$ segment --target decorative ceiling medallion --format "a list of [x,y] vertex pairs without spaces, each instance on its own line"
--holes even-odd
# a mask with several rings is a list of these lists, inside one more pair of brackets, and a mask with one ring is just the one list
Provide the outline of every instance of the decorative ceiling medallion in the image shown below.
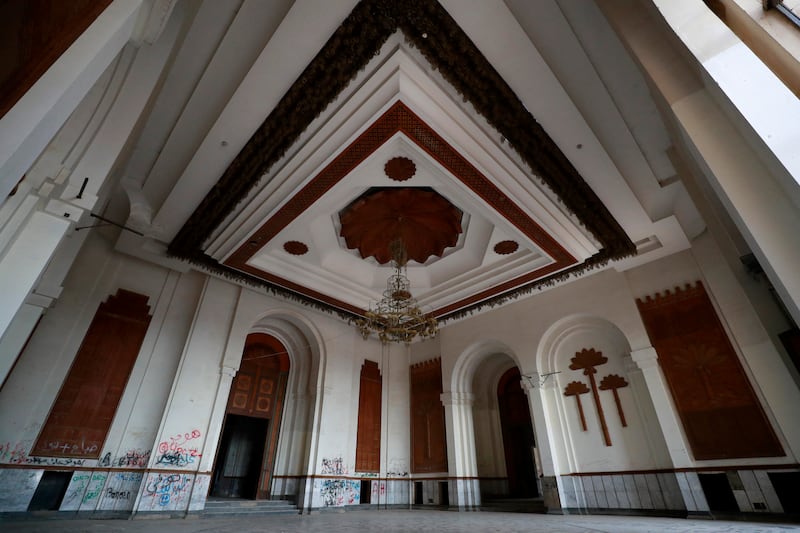
[[405,157],[396,157],[389,160],[384,167],[384,171],[389,179],[400,182],[406,181],[412,178],[416,171],[416,166],[413,161]]
[[431,256],[442,256],[446,248],[455,246],[462,231],[462,212],[441,195],[427,188],[390,188],[386,189],[370,189],[339,213],[341,225],[340,235],[344,238],[348,248],[358,250],[362,258],[374,257],[379,264],[388,264],[393,258],[390,249],[391,242],[399,238],[404,245],[408,259],[424,264]]
[[283,247],[286,252],[292,255],[296,255],[298,256],[306,254],[309,250],[308,246],[303,242],[291,240],[284,243]]
[[497,243],[494,247],[494,252],[500,255],[508,255],[513,253],[517,251],[519,247],[518,242],[511,240],[505,240]]

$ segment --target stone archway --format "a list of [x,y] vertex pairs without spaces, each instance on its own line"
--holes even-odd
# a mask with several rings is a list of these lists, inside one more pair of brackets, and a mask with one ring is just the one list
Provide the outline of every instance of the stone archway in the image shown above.
[[310,505],[313,486],[312,471],[317,448],[322,400],[317,393],[324,389],[325,350],[321,335],[314,324],[302,314],[292,310],[280,309],[263,312],[264,303],[259,296],[254,294],[242,300],[233,325],[222,364],[231,380],[242,363],[242,356],[248,336],[256,334],[272,337],[288,358],[288,371],[285,378],[285,399],[279,424],[276,428],[278,435],[271,470],[269,497],[273,499],[290,499],[296,501],[298,508],[303,509]]
[[583,477],[601,471],[604,475],[669,467],[669,455],[647,387],[640,370],[631,359],[630,341],[619,327],[606,319],[594,315],[576,314],[558,320],[545,332],[537,350],[537,366],[539,370],[539,402],[542,407],[542,417],[546,422],[552,457],[553,475],[557,481],[560,500],[565,508],[597,507],[584,488]]
[[217,456],[212,476],[211,496],[219,497],[257,499],[269,499],[272,494],[272,478],[285,398],[287,379],[290,368],[288,353],[285,346],[273,336],[262,333],[253,333],[247,336],[241,364],[234,378],[228,398],[226,412]]
[[[450,390],[443,394],[447,421],[450,474],[456,483],[455,500],[460,508],[473,508],[481,505],[481,498],[509,497],[509,473],[505,442],[511,436],[503,434],[498,389],[505,374],[515,370],[517,378],[516,385],[520,392],[524,394],[520,381],[521,373],[517,357],[509,347],[497,341],[485,341],[474,345],[464,351],[455,363],[449,382]],[[523,474],[519,481],[533,487],[529,492],[539,494],[533,460],[530,475]],[[532,421],[529,405],[525,396],[524,413]],[[507,378],[502,384],[504,389],[508,386],[508,380],[514,378]]]

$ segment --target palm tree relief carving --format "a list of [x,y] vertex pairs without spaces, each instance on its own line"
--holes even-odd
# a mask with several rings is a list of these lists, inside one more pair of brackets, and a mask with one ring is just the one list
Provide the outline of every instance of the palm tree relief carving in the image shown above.
[[580,398],[581,394],[591,392],[602,431],[605,445],[610,447],[612,444],[608,428],[599,395],[599,390],[612,390],[622,426],[627,428],[627,424],[617,390],[628,385],[627,381],[621,376],[614,374],[610,374],[604,377],[598,387],[595,377],[597,371],[596,367],[608,363],[608,358],[603,356],[601,352],[593,349],[582,349],[572,358],[569,368],[573,370],[583,370],[583,374],[588,376],[590,385],[588,388],[582,381],[571,381],[565,388],[564,396],[575,396],[580,417],[583,431],[587,430],[585,418]]

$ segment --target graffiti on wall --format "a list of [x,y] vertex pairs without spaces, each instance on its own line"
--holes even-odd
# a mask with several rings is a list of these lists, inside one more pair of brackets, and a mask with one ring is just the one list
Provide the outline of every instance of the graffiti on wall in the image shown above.
[[77,510],[81,503],[88,484],[89,484],[91,473],[83,471],[85,472],[75,472],[68,487],[61,504],[60,510]]
[[79,458],[59,457],[31,457],[27,455],[31,444],[24,442],[19,442],[15,444],[7,442],[4,444],[0,444],[0,463],[37,465],[50,466],[85,466],[86,459]]
[[174,473],[172,474],[158,474],[150,476],[145,487],[145,494],[150,497],[161,507],[172,506],[184,500],[191,490],[192,483],[192,477],[188,475]]
[[385,482],[381,481],[382,482],[372,482],[371,492],[372,496],[373,503],[378,500],[379,497],[384,495],[386,490],[386,486]]
[[[94,454],[98,451],[98,447],[96,443],[87,443],[82,439],[80,443],[74,442],[65,442],[57,440],[47,442],[44,448],[51,451],[59,453],[63,455],[71,454],[72,455],[90,455]],[[42,449],[41,444],[36,449]]]
[[132,510],[137,492],[140,487],[143,476],[142,472],[112,472],[109,476],[108,480],[103,490],[102,500],[98,508],[100,510]]
[[172,467],[184,467],[192,464],[200,458],[202,454],[196,446],[201,435],[199,430],[195,429],[190,432],[183,433],[172,436],[167,440],[160,442],[158,446],[158,457],[156,464]]
[[391,458],[388,463],[387,476],[392,477],[408,477],[409,475],[407,462],[403,459]]
[[5,444],[0,444],[0,462],[16,464],[24,463],[27,456],[28,445],[20,442],[13,445],[7,441]]
[[146,467],[151,455],[150,450],[145,450],[133,449],[128,451],[123,455],[119,456],[116,461],[116,467],[141,468]]
[[123,455],[118,457],[116,460],[112,460],[111,453],[108,451],[98,463],[98,466],[135,467],[144,467],[146,466],[150,456],[150,451],[130,450]]
[[346,475],[349,473],[341,457],[335,457],[333,458],[323,458],[322,461],[321,475]]
[[105,472],[94,472],[92,474],[81,505],[82,510],[87,509],[93,509],[103,490],[106,480],[108,474]]
[[329,507],[334,506],[355,505],[360,503],[360,496],[361,480],[347,480],[327,479],[319,482],[319,490],[324,506]]

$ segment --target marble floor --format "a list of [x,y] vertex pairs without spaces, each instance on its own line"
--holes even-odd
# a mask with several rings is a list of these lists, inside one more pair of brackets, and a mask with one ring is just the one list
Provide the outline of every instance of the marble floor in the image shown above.
[[423,532],[469,532],[628,533],[656,532],[695,533],[725,532],[730,533],[758,532],[771,533],[800,532],[800,524],[765,523],[687,519],[585,515],[566,516],[492,512],[457,512],[418,510],[374,510],[347,512],[327,512],[311,515],[274,515],[202,518],[195,516],[183,519],[141,518],[126,520],[67,519],[48,517],[3,520],[0,529],[3,533],[22,532],[93,532],[104,533],[156,531],[182,533],[218,532],[226,533],[267,532],[316,532],[335,533],[377,531],[384,533],[412,531]]

